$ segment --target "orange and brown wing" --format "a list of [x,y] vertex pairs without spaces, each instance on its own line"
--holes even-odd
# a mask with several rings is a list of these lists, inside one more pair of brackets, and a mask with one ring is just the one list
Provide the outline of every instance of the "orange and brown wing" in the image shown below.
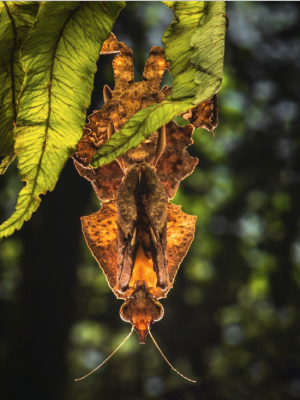
[[197,106],[182,115],[182,117],[186,119],[196,128],[203,128],[209,130],[213,134],[214,129],[218,126],[218,106],[217,93],[212,98],[205,101],[201,103]]
[[113,198],[117,196],[117,193],[124,174],[123,173],[117,161],[113,161],[113,162],[107,165],[100,167],[95,170],[96,179],[93,180],[92,183],[93,188],[98,198],[102,201],[112,200]]
[[[112,291],[117,281],[117,255],[118,249],[117,240],[117,228],[115,203],[111,201],[102,206],[101,210],[89,216],[83,217],[81,219],[83,233],[88,246],[105,274],[109,285]],[[123,298],[123,295],[115,293],[118,298]]]
[[179,127],[174,121],[172,121],[166,125],[166,144],[165,149],[156,166],[157,174],[164,186],[165,191],[170,200],[175,196],[181,181],[182,180],[192,173],[198,162],[198,159],[190,156],[186,149],[190,145],[193,143],[192,137],[193,129],[192,125],[187,125],[183,127]]
[[91,159],[95,153],[96,153],[97,149],[93,144],[93,140],[91,137],[91,132],[88,128],[84,128],[83,133],[83,135],[79,142],[78,142],[76,151],[74,155],[75,159],[77,159],[80,163],[88,165]]
[[116,37],[112,32],[109,37],[103,44],[100,54],[107,54],[120,53],[120,55],[116,56],[113,61],[114,77],[115,82],[115,86],[114,90],[123,89],[130,83],[133,82],[134,78],[133,53],[129,46],[128,46],[122,42],[118,42]]
[[85,125],[82,138],[78,143],[77,148],[75,154],[75,158],[80,162],[87,165],[89,164],[93,155],[97,152],[98,148],[108,140],[107,135],[109,124],[109,113],[104,106],[101,110],[95,111],[90,115],[88,116],[89,122]]
[[100,54],[111,54],[115,53],[120,52],[119,46],[119,42],[117,40],[116,36],[112,33],[111,33],[108,39],[105,41],[103,43]]
[[106,201],[111,200],[116,196],[121,182],[123,177],[123,173],[117,161],[113,161],[113,162],[107,165],[94,169],[90,167],[86,167],[81,165],[74,159],[75,166],[80,175],[91,182],[94,190],[96,194],[100,201]]
[[168,201],[167,210],[167,232],[168,254],[168,264],[169,280],[173,283],[177,272],[181,263],[187,252],[194,238],[196,219],[198,217],[189,215],[181,211],[180,206],[175,205],[169,202]]
[[151,91],[155,92],[159,92],[159,87],[163,77],[165,71],[167,67],[167,64],[164,57],[164,49],[161,47],[155,46],[157,47],[152,47],[150,51],[149,56],[146,62],[143,73],[143,80],[146,81]]
[[174,205],[168,201],[167,206],[167,242],[168,264],[168,275],[169,283],[168,290],[163,291],[157,287],[154,293],[156,299],[165,298],[172,287],[176,275],[180,265],[184,258],[194,238],[196,220],[197,216],[191,216],[181,211],[180,206]]
[[114,75],[115,85],[114,90],[123,89],[130,83],[133,82],[134,78],[133,54],[132,50],[128,46],[121,42],[119,44],[120,54],[114,58],[113,63]]

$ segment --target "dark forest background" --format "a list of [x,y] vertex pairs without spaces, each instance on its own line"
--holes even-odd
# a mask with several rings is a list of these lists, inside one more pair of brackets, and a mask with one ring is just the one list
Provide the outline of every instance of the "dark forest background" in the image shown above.
[[[299,155],[300,39],[300,4],[295,2],[227,2],[230,25],[226,38],[225,64],[223,86],[219,94],[219,125],[214,139],[206,130],[195,131],[190,153],[200,159],[194,173],[182,183],[174,203],[181,204],[183,211],[198,216],[196,237],[177,275],[176,282],[167,299],[162,301],[165,311],[164,319],[152,327],[153,335],[173,365],[187,376],[198,380],[196,384],[190,384],[171,371],[149,338],[145,346],[140,346],[135,333],[117,354],[91,377],[79,382],[73,381],[91,370],[113,351],[129,332],[130,326],[119,318],[120,302],[109,289],[105,278],[86,246],[81,230],[80,217],[98,211],[100,205],[89,183],[78,175],[70,159],[67,164],[53,193],[43,196],[40,208],[18,233],[0,243],[0,398],[4,400],[94,400],[98,399],[125,400],[160,399],[185,400],[280,400],[300,398],[300,163]],[[163,31],[172,20],[172,12],[159,2],[129,2],[113,28],[117,38],[133,48],[137,82],[141,79],[143,67],[151,46],[159,45]],[[15,163],[0,180],[0,209],[2,222],[13,213],[20,184]],[[112,56],[102,56],[99,61],[91,107],[88,114],[102,106],[102,87],[106,83],[113,88]]]

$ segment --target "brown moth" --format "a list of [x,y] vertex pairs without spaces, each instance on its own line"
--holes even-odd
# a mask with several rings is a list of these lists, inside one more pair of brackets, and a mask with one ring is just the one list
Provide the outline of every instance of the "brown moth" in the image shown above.
[[203,127],[212,132],[217,124],[217,95],[182,115],[193,124],[180,127],[173,121],[151,133],[150,137],[139,145],[108,165],[94,169],[88,166],[92,157],[100,147],[138,111],[152,104],[162,102],[171,92],[171,88],[163,87],[160,91],[160,84],[165,70],[169,67],[164,58],[164,50],[160,47],[153,47],[145,65],[142,82],[135,83],[131,48],[118,41],[112,33],[110,37],[104,44],[101,53],[106,54],[116,52],[121,52],[113,61],[115,84],[114,90],[104,87],[104,107],[89,116],[89,122],[84,129],[83,136],[78,145],[74,160],[78,172],[92,183],[94,190],[102,204],[101,210],[89,216],[82,217],[82,228],[87,244],[105,274],[110,287],[118,298],[124,300],[120,313],[122,320],[132,323],[132,327],[139,335],[140,343],[144,343],[153,323],[163,318],[164,310],[159,300],[166,297],[173,284],[178,269],[192,242],[194,235],[196,217],[185,214],[179,207],[169,202],[175,195],[181,180],[192,173],[198,161],[187,153],[186,148],[193,143],[191,136],[195,127]]

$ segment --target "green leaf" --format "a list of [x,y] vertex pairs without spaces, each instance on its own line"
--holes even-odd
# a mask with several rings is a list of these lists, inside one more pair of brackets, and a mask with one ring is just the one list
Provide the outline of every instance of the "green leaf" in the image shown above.
[[0,94],[0,156],[7,156],[2,160],[0,168],[0,173],[4,173],[10,163],[9,161],[13,158],[14,150],[13,130],[17,117],[17,102],[24,76],[24,72],[20,60],[20,49],[27,37],[36,17],[40,3],[31,1],[30,2],[8,1],[0,3],[0,85],[1,89]]
[[89,106],[96,66],[102,44],[108,37],[120,10],[126,4],[123,2],[41,2],[36,21],[28,39],[22,49],[22,62],[26,73],[19,103],[19,110],[15,132],[15,149],[18,159],[18,167],[21,178],[27,185],[20,191],[15,213],[0,227],[0,237],[8,236],[16,229],[20,229],[24,221],[29,219],[40,203],[40,195],[53,190],[63,167],[68,158],[73,155],[77,144],[82,135],[86,117],[86,110]]
[[173,2],[162,2],[172,8],[174,13],[173,21],[164,33],[162,40],[165,47],[165,57],[170,64],[173,76],[173,85],[172,94],[164,101],[139,111],[117,132],[104,144],[94,156],[90,165],[94,168],[111,162],[122,155],[131,148],[135,147],[145,139],[154,131],[171,120],[177,115],[181,114],[213,96],[221,87],[222,82],[226,23],[224,16],[225,12],[225,2],[177,1]]
[[172,8],[175,3],[175,1],[160,1],[169,8]]
[[223,63],[224,57],[226,24],[224,16],[225,14],[225,2],[218,1],[202,2],[188,2],[176,1],[173,7],[174,15],[173,23],[166,29],[162,40],[165,46],[166,58],[170,63],[172,72],[174,76],[172,93],[169,97],[174,100],[180,100],[186,97],[194,97],[193,103],[197,105],[211,97],[220,90],[223,76]]
[[166,100],[161,103],[151,105],[135,114],[122,128],[121,130],[115,133],[110,140],[105,143],[95,155],[93,158],[92,167],[108,164],[116,158],[122,155],[131,148],[135,147],[151,134],[150,133],[161,127],[162,125],[167,123],[176,116],[182,112],[182,109],[187,110],[193,107],[192,99],[185,102],[178,102],[170,100]]

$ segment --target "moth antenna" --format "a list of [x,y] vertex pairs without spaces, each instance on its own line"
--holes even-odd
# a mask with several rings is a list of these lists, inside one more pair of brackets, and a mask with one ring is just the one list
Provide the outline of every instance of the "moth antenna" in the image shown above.
[[98,369],[110,359],[121,347],[127,340],[131,335],[133,331],[133,326],[130,332],[127,336],[117,348],[113,351],[109,357],[108,357],[100,364],[94,369],[90,372],[84,376],[80,378],[75,379],[75,381],[79,381],[84,379],[90,375]]
[[162,351],[156,342],[148,326],[148,332],[154,343],[165,360],[172,369],[179,375],[188,381],[193,382],[191,383],[196,383],[196,381],[188,378],[182,374],[171,365],[171,364],[163,353]]

